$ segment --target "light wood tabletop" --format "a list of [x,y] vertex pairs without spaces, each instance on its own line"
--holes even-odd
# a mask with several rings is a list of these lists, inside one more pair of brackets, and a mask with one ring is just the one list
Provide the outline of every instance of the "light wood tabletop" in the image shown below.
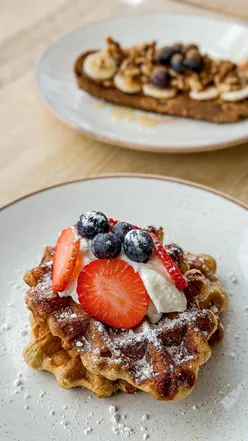
[[0,0],[0,177],[0,207],[22,196],[48,186],[97,174],[122,172],[159,174],[178,177],[210,186],[227,193],[248,203],[248,145],[243,145],[221,151],[196,154],[159,154],[127,150],[88,139],[55,118],[41,102],[35,86],[34,75],[35,63],[45,49],[56,40],[76,27],[104,18],[124,13],[160,10],[186,12],[198,12],[202,14],[213,14],[177,1],[155,0],[103,0],[96,2],[89,0],[43,0],[39,2],[31,2],[27,0]]
[[242,20],[248,20],[248,5],[247,0],[219,0],[205,1],[207,0],[180,0],[183,2],[206,9],[206,8],[211,10],[220,12],[233,17],[236,17]]

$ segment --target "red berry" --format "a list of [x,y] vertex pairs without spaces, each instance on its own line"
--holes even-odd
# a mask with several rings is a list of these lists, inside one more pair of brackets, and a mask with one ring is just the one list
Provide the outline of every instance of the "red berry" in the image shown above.
[[116,259],[103,259],[96,260],[83,267],[79,275],[77,287],[78,298],[84,310],[90,315],[110,326],[117,328],[131,328],[140,323],[146,314],[150,299],[140,276],[127,262]]
[[180,292],[181,291],[186,288],[188,284],[187,281],[173,260],[165,249],[163,245],[154,233],[150,233],[154,243],[154,249],[158,257],[163,264],[166,270],[168,277]]
[[109,225],[109,230],[110,232],[114,229],[112,228],[120,221],[110,218],[108,219]]
[[73,275],[76,266],[79,253],[80,244],[80,240],[75,240],[75,236],[72,228],[68,228],[63,230],[57,242],[55,249],[53,261],[52,283],[52,287],[54,291],[63,292]]

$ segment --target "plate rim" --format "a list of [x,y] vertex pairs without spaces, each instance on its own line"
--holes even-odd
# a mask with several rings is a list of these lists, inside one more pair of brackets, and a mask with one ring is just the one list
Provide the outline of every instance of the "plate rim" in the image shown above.
[[155,180],[160,181],[171,182],[189,187],[196,188],[211,194],[219,196],[222,198],[227,200],[248,211],[248,205],[247,203],[216,189],[193,181],[181,179],[182,178],[154,174],[136,173],[106,173],[104,174],[100,174],[92,175],[85,177],[73,180],[64,181],[50,186],[44,187],[40,189],[26,194],[0,207],[0,213],[6,210],[12,206],[22,201],[38,194],[47,192],[56,188],[88,181],[104,179],[133,178]]
[[[98,135],[87,129],[79,127],[77,124],[67,120],[56,110],[52,106],[43,94],[39,85],[39,78],[40,66],[47,55],[52,48],[61,41],[76,33],[81,29],[85,29],[102,23],[106,23],[116,19],[127,19],[131,17],[153,15],[163,15],[176,17],[180,16],[201,19],[204,21],[213,21],[239,25],[246,30],[245,22],[237,19],[233,20],[230,18],[219,16],[206,16],[200,13],[193,13],[188,12],[184,13],[176,12],[168,12],[164,11],[160,13],[157,11],[146,11],[142,13],[137,12],[133,13],[117,14],[107,18],[90,22],[83,26],[79,26],[54,41],[41,55],[36,64],[34,72],[34,77],[36,89],[42,102],[49,111],[59,120],[68,126],[74,129],[78,132],[85,135],[90,139],[97,141],[131,150],[144,151],[148,151],[156,153],[193,153],[211,151],[215,151],[231,147],[242,144],[248,141],[248,134],[229,141],[208,144],[204,146],[198,145],[182,147],[174,147],[169,145],[165,145],[161,147],[156,147],[151,144],[147,145],[138,145],[134,143],[130,143],[125,141],[113,140],[110,136],[102,135]],[[193,120],[197,123],[199,120]]]

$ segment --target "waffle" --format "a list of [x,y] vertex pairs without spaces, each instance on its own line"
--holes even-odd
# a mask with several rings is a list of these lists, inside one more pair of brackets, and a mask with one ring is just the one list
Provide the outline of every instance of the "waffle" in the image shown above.
[[96,394],[99,398],[108,397],[119,390],[130,393],[135,391],[136,389],[124,381],[120,380],[113,382],[100,375],[95,375],[88,371],[81,362],[80,355],[72,350],[67,351],[63,349],[61,339],[53,335],[47,326],[43,325],[37,325],[31,313],[30,317],[31,335],[31,342],[25,349],[23,355],[27,364],[34,369],[38,370],[47,371],[54,374],[60,387],[67,389],[78,387],[84,387]]
[[[166,247],[188,280],[188,288],[184,291],[188,301],[186,312],[165,314],[157,324],[153,325],[145,318],[140,325],[128,330],[114,329],[103,324],[83,311],[82,307],[73,301],[71,297],[60,297],[52,291],[51,280],[53,248],[47,247],[40,265],[31,271],[27,271],[24,278],[30,287],[26,297],[26,302],[41,333],[45,329],[45,337],[41,337],[41,346],[46,339],[51,342],[51,346],[55,345],[55,352],[63,353],[65,363],[57,367],[53,357],[51,363],[42,355],[39,362],[39,336],[24,352],[26,361],[33,367],[48,370],[56,375],[59,384],[63,387],[73,387],[80,385],[87,387],[99,396],[108,396],[120,389],[132,392],[137,388],[149,393],[158,400],[176,401],[185,398],[192,390],[196,382],[199,369],[209,358],[211,354],[210,344],[218,342],[223,337],[223,328],[218,314],[227,306],[227,294],[221,286],[215,274],[216,266],[214,259],[209,256],[184,253],[177,247],[172,245]],[[70,363],[78,363],[74,371],[78,372],[74,378]],[[35,354],[32,359],[32,349]]]

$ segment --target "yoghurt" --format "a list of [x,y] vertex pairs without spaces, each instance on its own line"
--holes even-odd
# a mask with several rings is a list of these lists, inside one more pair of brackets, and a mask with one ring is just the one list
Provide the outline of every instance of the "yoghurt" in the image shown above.
[[[163,265],[155,253],[153,253],[148,263],[140,263],[132,261],[128,258],[122,250],[122,251],[118,258],[125,261],[132,266],[136,273],[138,272],[143,282],[151,301],[147,312],[147,316],[151,323],[156,323],[162,318],[162,313],[177,312],[182,312],[186,310],[187,304],[187,300],[183,292],[179,291],[168,279],[168,275]],[[97,258],[92,254],[90,244],[91,241],[84,238],[80,238],[80,253],[79,257],[82,261],[82,267],[94,260]],[[59,293],[60,297],[71,296],[75,302],[79,304],[78,298],[76,290],[77,284],[77,276],[73,281],[69,283],[67,287],[63,292]]]

